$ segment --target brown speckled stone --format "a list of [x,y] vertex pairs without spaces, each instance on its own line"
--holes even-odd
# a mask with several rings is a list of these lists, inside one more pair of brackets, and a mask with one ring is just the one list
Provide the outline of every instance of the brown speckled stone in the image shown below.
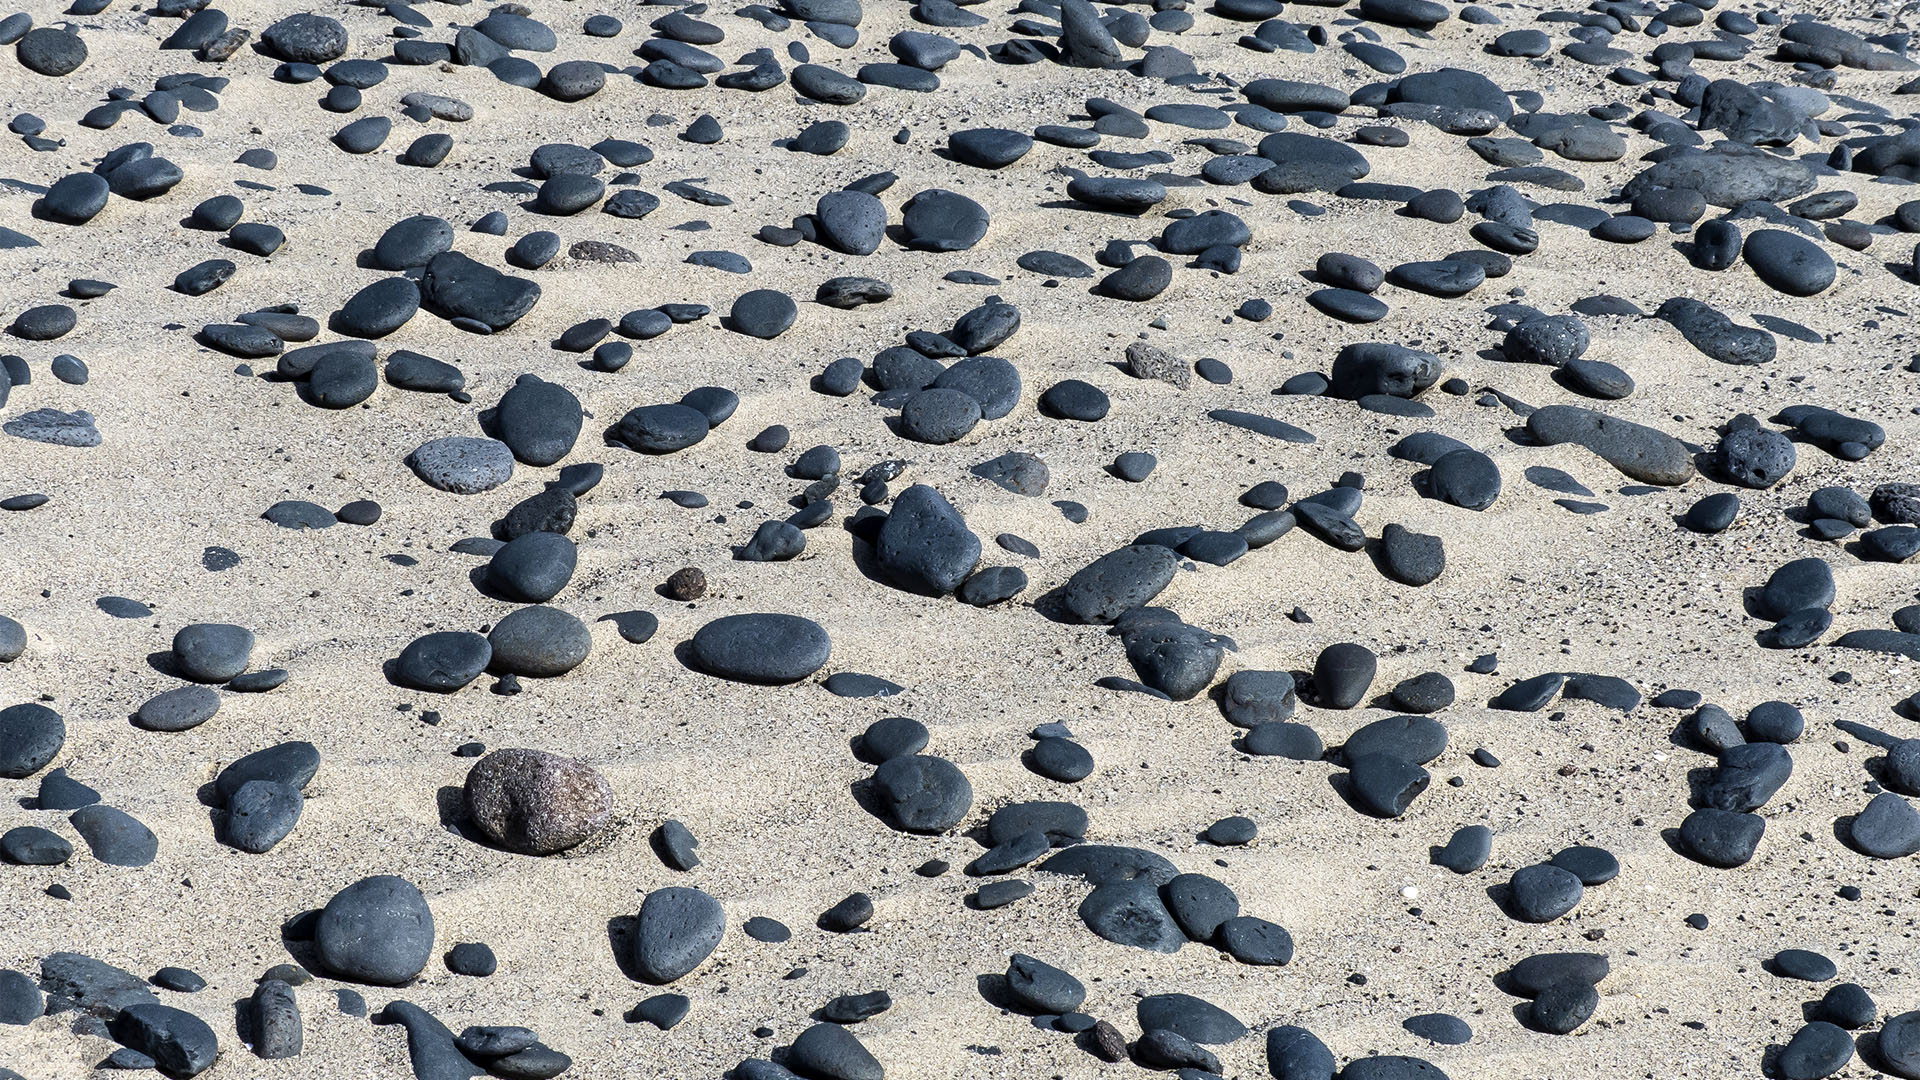
[[612,811],[611,789],[605,778],[586,763],[538,750],[516,748],[493,751],[479,760],[469,773],[465,785],[465,804],[470,818],[490,839],[511,851],[542,856],[566,850],[592,838],[608,824]]

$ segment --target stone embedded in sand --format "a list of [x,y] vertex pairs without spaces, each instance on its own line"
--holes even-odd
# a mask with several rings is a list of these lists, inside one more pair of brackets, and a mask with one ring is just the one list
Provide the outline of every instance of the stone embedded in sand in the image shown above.
[[255,641],[253,633],[243,627],[230,624],[190,624],[175,633],[172,644],[172,659],[182,676],[203,683],[226,682],[245,671]]
[[472,767],[465,781],[464,796],[469,818],[493,841],[511,850],[532,855],[553,854],[576,846],[598,834],[609,823],[613,807],[611,789],[604,777],[582,761],[532,749],[507,749],[490,752]]
[[475,494],[490,490],[512,478],[514,463],[513,452],[506,444],[492,439],[467,436],[452,436],[429,441],[414,450],[407,458],[407,464],[421,480],[440,490],[460,494]]
[[748,683],[787,684],[806,678],[825,664],[831,652],[831,642],[824,628],[808,618],[783,614],[739,614],[712,620],[695,633],[691,643],[692,659],[701,670],[720,677]]

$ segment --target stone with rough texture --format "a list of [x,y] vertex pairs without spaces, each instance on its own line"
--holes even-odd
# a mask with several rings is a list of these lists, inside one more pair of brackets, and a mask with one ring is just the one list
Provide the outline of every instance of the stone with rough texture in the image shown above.
[[608,825],[613,809],[611,788],[606,779],[590,766],[578,760],[531,749],[505,749],[490,752],[470,769],[464,785],[464,799],[469,819],[495,843],[522,854],[545,855],[567,850],[594,837]]

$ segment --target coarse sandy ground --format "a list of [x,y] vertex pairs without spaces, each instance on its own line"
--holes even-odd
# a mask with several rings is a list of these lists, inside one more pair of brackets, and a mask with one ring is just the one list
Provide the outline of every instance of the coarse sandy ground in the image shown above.
[[[1067,122],[1093,94],[1133,105],[1221,99],[1121,74],[957,60],[932,96],[877,89],[847,110],[719,89],[668,93],[616,76],[598,97],[565,106],[474,70],[396,67],[360,112],[397,115],[386,149],[354,158],[327,141],[342,122],[250,50],[221,66],[154,49],[175,24],[121,5],[83,22],[92,59],[60,81],[0,61],[0,98],[46,118],[63,151],[0,150],[5,176],[42,186],[132,139],[152,139],[187,175],[171,194],[71,228],[32,219],[32,194],[9,190],[0,218],[45,246],[0,253],[7,318],[84,275],[118,283],[59,343],[14,342],[36,373],[6,409],[89,409],[106,440],[91,451],[4,440],[0,488],[51,495],[38,511],[0,516],[0,609],[29,626],[28,655],[0,670],[0,703],[46,698],[71,728],[59,764],[160,835],[153,866],[6,867],[0,892],[0,965],[31,972],[49,951],[80,950],[141,974],[174,963],[207,977],[205,993],[164,998],[212,1022],[225,1048],[210,1078],[406,1076],[403,1034],[337,1013],[325,978],[301,988],[306,1055],[261,1062],[235,1036],[233,1007],[286,951],[279,926],[364,875],[404,874],[430,898],[440,943],[489,942],[501,969],[484,981],[429,969],[399,995],[450,1024],[525,1023],[576,1060],[570,1077],[706,1077],[791,1040],[831,996],[884,988],[896,1005],[856,1030],[893,1077],[1084,1077],[1124,1071],[984,1000],[975,981],[1027,951],[1087,981],[1089,1011],[1136,1035],[1131,999],[1146,992],[1201,994],[1256,1026],[1305,1024],[1345,1059],[1378,1052],[1423,1055],[1457,1078],[1753,1076],[1822,990],[1766,975],[1760,961],[1787,945],[1828,953],[1892,1015],[1918,1004],[1913,864],[1872,862],[1835,839],[1834,820],[1865,805],[1870,749],[1835,722],[1915,734],[1890,707],[1916,689],[1911,661],[1829,649],[1763,651],[1740,595],[1789,558],[1825,554],[1839,580],[1834,631],[1880,626],[1915,595],[1915,572],[1818,545],[1780,514],[1818,487],[1912,478],[1915,398],[1904,312],[1915,303],[1899,237],[1839,258],[1838,284],[1811,300],[1771,293],[1743,267],[1709,278],[1663,237],[1625,249],[1543,222],[1541,251],[1467,299],[1446,302],[1386,287],[1387,321],[1349,328],[1306,308],[1304,269],[1332,249],[1390,264],[1471,247],[1466,228],[1406,220],[1385,205],[1314,196],[1330,212],[1308,219],[1250,188],[1174,188],[1165,207],[1232,208],[1254,228],[1243,271],[1230,277],[1182,269],[1158,300],[1131,306],[1016,269],[1016,255],[1043,246],[1090,260],[1109,237],[1149,239],[1163,223],[1053,207],[1080,153],[1046,145],[999,173],[965,169],[936,154],[951,129]],[[1382,654],[1377,690],[1433,669],[1460,687],[1433,787],[1398,821],[1361,817],[1329,785],[1332,767],[1242,756],[1216,707],[1090,689],[1096,677],[1132,674],[1105,629],[1050,623],[1030,603],[1092,558],[1153,526],[1244,521],[1239,492],[1265,478],[1309,494],[1351,469],[1366,474],[1365,531],[1396,521],[1446,541],[1446,575],[1414,590],[1298,531],[1228,567],[1182,573],[1158,601],[1240,645],[1229,667],[1306,669],[1324,645],[1357,640]],[[1268,391],[1352,341],[1393,340],[1439,351],[1453,375],[1538,405],[1581,402],[1546,373],[1477,355],[1499,342],[1483,309],[1510,287],[1547,312],[1604,291],[1651,309],[1673,294],[1795,320],[1828,336],[1751,370],[1715,364],[1654,320],[1594,318],[1591,356],[1626,368],[1640,391],[1605,409],[1707,447],[1731,415],[1817,403],[1885,425],[1887,446],[1855,465],[1803,444],[1798,469],[1719,536],[1697,537],[1674,522],[1714,481],[1646,494],[1583,449],[1518,446],[1513,413],[1433,391],[1434,420],[1400,420]],[[969,862],[974,839],[897,834],[855,803],[851,737],[889,714],[917,717],[975,786],[973,824],[1011,800],[1070,798],[1092,814],[1091,840],[1144,847],[1223,880],[1299,943],[1288,968],[1246,968],[1201,945],[1167,957],[1100,941],[1075,918],[1085,884],[1033,873],[1034,896],[992,913],[962,906],[977,880],[912,874],[928,858]],[[501,698],[480,682],[446,699],[390,686],[380,664],[429,628],[481,628],[510,610],[468,583],[478,560],[451,552],[552,474],[528,468],[488,495],[454,497],[417,482],[402,459],[427,438],[479,433],[473,416],[528,370],[578,393],[592,417],[570,461],[606,461],[607,480],[580,504],[580,572],[556,603],[593,624],[595,653],[570,675]],[[629,246],[643,261],[615,267],[561,259],[535,274],[544,298],[509,334],[475,338],[423,313],[386,342],[459,364],[475,404],[382,388],[363,409],[323,412],[191,340],[198,326],[276,302],[322,316],[383,272],[355,265],[388,223],[417,212],[449,218],[459,250],[498,267],[511,239],[537,228]],[[799,487],[745,441],[769,423],[839,449],[851,473],[895,455],[959,506],[994,560],[1023,565],[1035,586],[1017,603],[988,611],[902,593],[862,574],[838,525],[817,529],[797,561],[749,565],[728,556]],[[1810,720],[1757,859],[1734,872],[1699,867],[1662,838],[1687,812],[1687,773],[1712,763],[1669,739],[1683,713],[1562,703],[1553,717],[1484,708],[1512,680],[1551,670],[1617,673],[1647,692],[1690,686],[1736,714],[1773,697],[1800,704]],[[912,329],[940,329],[993,292],[1020,306],[1024,329],[1002,349],[1027,385],[1015,413],[948,447],[903,442],[865,398],[816,395],[808,379],[837,355],[868,357]],[[611,779],[622,827],[587,850],[540,860],[465,841],[443,821],[467,740],[579,755]],[[994,215],[983,245],[952,257],[884,247],[866,259],[751,240],[855,177],[896,171],[888,208],[936,185],[970,194]],[[725,307],[748,287],[784,288],[803,300],[838,273],[891,281],[896,299],[849,313],[806,303],[793,330],[764,344],[703,321],[642,344],[624,372],[593,373],[545,344],[576,321],[679,300]],[[653,146],[641,185],[698,177],[735,201],[712,209],[670,197],[646,220],[536,217],[498,191],[537,144],[614,136]],[[777,690],[692,673],[673,654],[708,619],[746,610],[805,613],[832,632],[831,671],[869,671],[909,686],[892,700],[841,700],[811,681]],[[651,989],[622,974],[608,929],[665,884],[698,885],[726,905],[730,930],[712,961],[674,986],[694,1007],[671,1033],[621,1019]],[[181,735],[141,732],[126,717],[172,680],[148,664],[182,624],[235,621],[259,634],[254,663],[294,672],[270,695],[229,695],[215,720]],[[264,857],[222,847],[196,790],[239,755],[292,738],[323,751],[299,829]],[[1596,69],[1488,57],[1493,29],[1450,22],[1426,40],[1382,28],[1414,69],[1469,67],[1566,112],[1637,96]],[[1571,1038],[1526,1031],[1492,976],[1532,952],[1593,949],[1613,958],[1597,1018]],[[1577,842],[1604,845],[1624,869],[1553,925],[1516,923],[1487,894],[1513,870]],[[170,138],[137,115],[102,133],[72,123],[105,94],[180,69],[233,77],[201,140]],[[1386,447],[1414,430],[1445,431],[1493,455],[1507,484],[1483,514],[1422,500]],[[599,444],[622,412],[708,383],[739,391],[739,413],[701,446],[658,459]],[[1206,14],[1176,43],[1206,72],[1358,85],[1375,79],[1340,50],[1259,55],[1234,45],[1247,27]],[[627,64],[657,7],[538,4],[569,57]],[[1375,180],[1474,190],[1488,169],[1456,138],[1410,123],[1411,147],[1367,150]],[[81,1077],[112,1048],[52,1017],[0,1032],[0,1063],[35,1080]],[[850,72],[911,23],[906,4],[876,0],[854,51],[725,16],[724,57],[804,39],[817,60]],[[231,252],[176,224],[198,200],[231,191],[290,239],[270,261]],[[453,94],[476,108],[440,169],[404,169],[393,158],[422,128],[396,113],[412,90]],[[1113,363],[1157,317],[1156,344],[1233,366],[1233,386],[1137,382]],[[1065,721],[1099,761],[1094,776],[1068,790],[1021,766],[1029,729]],[[258,515],[282,498],[382,503],[376,527],[282,531]],[[1093,426],[1042,418],[1033,399],[1068,375],[1112,393],[1113,415]],[[1009,449],[1043,454],[1054,478],[1044,499],[1006,493],[966,470]],[[1492,864],[1466,877],[1429,865],[1427,848],[1476,821],[1497,832]],[[1278,415],[1319,435],[1311,447],[1277,443],[1206,419],[1219,406]],[[1535,464],[1572,472],[1611,509],[1579,517],[1521,478]],[[833,158],[801,157],[771,144],[829,115],[854,125],[854,141]],[[879,913],[866,932],[838,937],[813,928],[816,914],[854,890],[872,893]],[[667,816],[700,837],[701,868],[665,870],[646,837]],[[186,265],[218,255],[242,263],[229,285],[197,299],[164,288]],[[1437,1048],[1402,1030],[1405,1017],[1438,1010],[1470,1020],[1471,1043]],[[1630,131],[1628,159],[1575,170],[1590,202],[1625,181],[1653,143]],[[1858,220],[1876,221],[1911,193],[1852,173],[1821,180],[1859,193]],[[388,21],[370,8],[338,7],[359,57],[385,56]],[[0,781],[0,826],[67,823],[31,808],[36,780]],[[1260,823],[1252,847],[1216,850],[1195,835],[1227,813]],[[659,635],[635,647],[595,617],[641,607],[660,616]],[[681,565],[705,568],[713,594],[677,605],[654,588]],[[1894,104],[1902,74],[1842,71],[1839,91]],[[756,264],[751,281],[681,263],[693,249],[734,249]],[[1301,711],[1330,744],[1386,711]],[[1136,487],[1103,470],[1121,450],[1152,450],[1160,468]],[[1193,174],[1208,155],[1158,123],[1146,141]],[[224,9],[255,32],[302,4],[246,0]],[[1258,1035],[1219,1050],[1232,1075],[1263,1073]],[[94,379],[69,387],[44,375],[55,352],[83,356]],[[1750,80],[1787,77],[1758,50],[1712,72]],[[1010,5],[987,3],[992,26],[945,33],[982,46],[1005,39]],[[791,942],[759,945],[737,929],[756,914],[793,926]],[[104,594],[151,603],[153,618],[121,622],[93,605]],[[703,111],[727,128],[718,148],[674,138]],[[582,38],[578,23],[604,9],[628,22],[620,39]],[[706,492],[712,507],[689,512],[656,497],[670,487]],[[1264,325],[1227,317],[1251,295],[1276,305]],[[465,231],[495,208],[513,219],[506,239]],[[271,175],[232,163],[252,145],[278,152]],[[1004,278],[995,289],[942,282],[956,266]],[[994,548],[1003,531],[1039,545],[1033,561]],[[200,567],[210,544],[244,557],[225,573]],[[442,27],[483,10],[424,5]],[[1070,525],[1052,499],[1080,500],[1092,516]],[[1530,25],[1533,4],[1498,7],[1509,27]],[[38,24],[60,21],[58,4],[31,0]],[[1490,771],[1466,756],[1484,745],[1505,763]],[[1493,651],[1498,675],[1463,670]],[[1357,109],[1332,134],[1375,122]]]

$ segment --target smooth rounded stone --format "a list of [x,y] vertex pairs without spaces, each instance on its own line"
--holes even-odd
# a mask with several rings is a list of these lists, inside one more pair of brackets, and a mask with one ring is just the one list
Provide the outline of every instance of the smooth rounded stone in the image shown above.
[[739,561],[756,562],[769,562],[790,560],[805,550],[806,538],[802,530],[790,522],[778,521],[768,521],[761,524],[749,541],[738,550],[736,557]]
[[841,1025],[830,1023],[815,1023],[802,1032],[789,1049],[787,1061],[800,1075],[828,1080],[882,1080],[884,1073],[882,1065],[851,1032]]
[[1557,852],[1549,861],[1550,865],[1557,867],[1575,875],[1585,887],[1602,884],[1616,877],[1620,868],[1618,861],[1610,852],[1600,848],[1588,846],[1573,846]]
[[[874,550],[884,576],[896,586],[922,595],[943,596],[957,588],[978,561],[982,546],[957,509],[935,489],[916,483],[901,493],[875,539]],[[930,393],[956,394],[977,412],[977,403],[956,391],[924,391],[913,400]]]
[[452,436],[429,441],[416,448],[405,461],[420,479],[436,489],[457,494],[477,494],[493,489],[511,479],[515,460],[512,450],[503,442],[488,438]]
[[640,907],[633,934],[631,960],[643,980],[656,985],[668,984],[692,972],[712,954],[724,935],[726,914],[718,901],[702,890],[685,887],[669,887],[649,892]]
[[573,615],[552,607],[532,606],[513,611],[499,621],[487,636],[492,653],[487,670],[502,674],[546,678],[563,675],[584,661],[591,651],[591,634],[585,625]]
[[1549,922],[1571,911],[1581,899],[1583,892],[1582,880],[1569,870],[1553,864],[1537,864],[1517,870],[1509,881],[1510,901],[1515,915],[1524,921],[1536,923]]
[[155,986],[181,993],[196,993],[206,988],[208,984],[205,979],[189,969],[173,966],[159,968],[149,980]]
[[1078,913],[1084,924],[1099,937],[1115,943],[1165,953],[1177,952],[1187,939],[1166,908],[1153,884],[1146,880],[1124,880],[1100,884],[1079,904]]
[[399,271],[426,266],[434,256],[451,249],[453,238],[453,227],[442,218],[429,215],[416,215],[401,220],[388,228],[376,242],[373,250],[374,260],[384,270]]
[[252,632],[234,624],[190,624],[175,633],[172,643],[172,660],[181,675],[196,682],[211,683],[224,682],[242,673],[250,659],[255,640]]
[[111,865],[136,868],[150,864],[157,854],[158,844],[156,837],[145,825],[127,813],[103,804],[93,804],[79,809],[69,816],[69,821],[87,844],[95,858]]
[[1044,738],[1037,741],[1029,752],[1030,767],[1039,775],[1063,783],[1076,783],[1092,774],[1095,762],[1092,754],[1078,743],[1066,738]]
[[959,130],[949,135],[948,148],[955,159],[964,164],[986,169],[999,169],[1016,162],[1032,149],[1034,139],[1027,134],[1009,129],[988,127]]
[[1420,261],[1401,264],[1388,271],[1388,281],[1400,287],[1443,298],[1452,298],[1466,295],[1483,284],[1488,276],[1484,267],[1476,263],[1446,259],[1437,261]]
[[386,986],[401,986],[424,970],[432,952],[434,925],[432,912],[419,890],[403,877],[380,875],[363,879],[338,892],[324,907],[315,925],[314,940],[320,965],[329,973],[348,980]]
[[105,208],[110,192],[108,182],[103,176],[90,172],[70,174],[54,182],[39,203],[40,209],[53,220],[76,225],[87,223]]
[[980,204],[964,195],[944,189],[926,189],[909,199],[902,207],[902,225],[908,238],[908,245],[917,250],[947,252],[971,249],[985,235],[989,222],[988,213]]
[[542,467],[557,463],[573,449],[583,422],[582,407],[577,397],[564,387],[531,375],[521,375],[501,398],[494,414],[499,436],[520,463]]
[[1243,752],[1257,756],[1279,757],[1299,761],[1315,761],[1321,759],[1325,748],[1317,732],[1303,724],[1281,721],[1267,721],[1253,724],[1238,745]]
[[1554,984],[1542,989],[1527,1008],[1526,1023],[1536,1030],[1550,1034],[1569,1034],[1590,1018],[1599,1005],[1599,995],[1595,986],[1583,980],[1575,979]]
[[795,67],[789,74],[789,81],[795,91],[805,98],[833,105],[851,105],[863,99],[866,93],[866,87],[854,78],[817,64],[804,63]]
[[1680,826],[1680,843],[1687,853],[1704,864],[1722,868],[1733,868],[1744,864],[1751,859],[1765,831],[1766,820],[1755,814],[1731,812],[1712,808],[1704,808],[1691,812]]
[[[0,856],[8,862],[20,865],[62,865],[70,859],[73,849],[68,841],[49,830],[35,826],[17,826],[0,835]],[[26,1023],[25,1019],[16,1021],[0,1016],[0,1023]],[[39,1016],[41,1011],[37,1007],[28,1019]],[[4,1003],[0,1003],[0,1014],[4,1014]]]
[[1472,873],[1482,868],[1490,857],[1492,845],[1492,831],[1485,825],[1468,825],[1457,830],[1445,845],[1432,851],[1431,860],[1434,864],[1461,874]]
[[66,731],[64,720],[58,712],[39,703],[21,703],[0,710],[0,777],[18,779],[30,776],[48,764],[58,753],[65,741]]
[[926,747],[930,737],[927,729],[917,721],[902,717],[894,717],[880,720],[869,726],[861,737],[861,749],[866,758],[876,763],[883,763],[894,758],[915,754]]
[[1348,738],[1342,750],[1343,756],[1349,759],[1370,754],[1379,754],[1397,758],[1421,766],[1437,758],[1446,749],[1448,738],[1445,726],[1438,721],[1422,716],[1387,717],[1364,726]]
[[799,616],[782,614],[739,614],[714,619],[696,632],[691,642],[691,655],[696,667],[710,674],[735,681],[766,684],[787,684],[806,678],[825,664],[832,648],[826,631],[816,622]]
[[615,427],[613,434],[618,440],[636,451],[653,454],[672,453],[702,441],[711,429],[708,418],[698,410],[682,404],[658,404],[639,407],[628,412]]
[[1717,492],[1690,506],[1683,517],[1687,527],[1696,532],[1714,534],[1734,525],[1734,519],[1740,516],[1740,497],[1732,492]]
[[530,311],[541,295],[540,287],[533,282],[506,275],[453,250],[436,255],[428,264],[420,282],[423,303],[432,310],[452,320],[469,320],[491,334],[504,330]]
[[1626,372],[1614,365],[1603,362],[1584,359],[1575,359],[1568,362],[1557,371],[1556,378],[1575,392],[1603,400],[1619,400],[1630,396],[1636,388],[1635,382]]
[[889,821],[903,831],[928,834],[944,832],[958,824],[972,807],[973,788],[962,771],[946,759],[928,755],[910,754],[888,759],[879,766],[872,779],[872,787]]
[[900,434],[919,442],[940,445],[956,441],[972,431],[981,419],[980,403],[973,397],[957,389],[934,388],[921,391],[908,398],[900,414]]
[[1728,747],[1720,752],[1718,765],[1702,793],[1701,802],[1708,807],[1735,812],[1752,811],[1765,804],[1792,775],[1792,759],[1780,745],[1769,743],[1745,743]]
[[1025,591],[1029,584],[1028,575],[1018,567],[983,567],[969,576],[955,592],[956,599],[975,607],[985,607],[1004,602]]
[[1824,982],[1837,977],[1838,971],[1833,961],[1820,953],[1799,949],[1785,949],[1775,954],[1769,962],[1768,970],[1779,977],[1814,982]]
[[1824,291],[1835,281],[1836,263],[1820,247],[1796,232],[1782,229],[1761,229],[1748,235],[1742,248],[1742,256],[1762,282],[1777,291],[1792,296],[1812,296]]
[[1021,953],[1013,953],[1005,975],[1007,992],[1028,1011],[1040,1015],[1063,1015],[1077,1010],[1085,1000],[1086,992],[1084,985],[1068,972]]
[[1104,391],[1079,379],[1067,379],[1053,385],[1040,396],[1039,405],[1049,415],[1091,423],[1103,419],[1110,409],[1110,399]]
[[1349,709],[1358,705],[1368,692],[1377,671],[1377,659],[1370,649],[1354,643],[1338,643],[1323,650],[1314,663],[1313,684],[1316,702],[1324,708]]
[[1817,1012],[1821,1019],[1845,1029],[1856,1030],[1870,1026],[1877,1020],[1879,1013],[1878,1007],[1866,990],[1855,983],[1842,983],[1829,990],[1820,1001]]
[[538,269],[547,265],[559,254],[561,239],[555,232],[539,230],[522,236],[509,250],[506,257],[511,264],[524,269]]
[[50,77],[63,77],[74,71],[86,60],[88,53],[87,45],[78,34],[52,27],[39,27],[26,31],[15,43],[16,57],[22,66],[38,74]]
[[1453,505],[1476,511],[1485,510],[1495,502],[1501,491],[1501,477],[1497,467],[1490,458],[1476,450],[1464,449],[1450,452],[1434,463],[1428,478],[1429,488],[1434,497]]
[[1581,407],[1558,405],[1539,408],[1527,418],[1528,433],[1545,445],[1572,443],[1588,448],[1629,477],[1650,484],[1669,486],[1680,484],[1694,474],[1691,454],[1681,442],[1664,432]]
[[396,679],[406,685],[435,692],[450,693],[464,687],[486,670],[492,659],[492,645],[485,636],[465,631],[437,631],[415,639],[403,649],[396,663]]
[[136,725],[146,730],[164,732],[177,732],[192,729],[212,718],[218,712],[221,702],[219,693],[208,686],[184,686],[160,693],[142,704],[137,711],[135,718]]
[[1427,585],[1438,577],[1445,569],[1445,555],[1443,543],[1439,537],[1414,532],[1396,524],[1387,524],[1380,533],[1383,567],[1388,576],[1400,583],[1417,587]]
[[495,750],[480,759],[469,772],[464,783],[464,800],[469,819],[492,841],[509,850],[530,855],[548,855],[573,848],[602,832],[611,819],[613,807],[611,787],[599,772],[579,760],[532,749]]
[[[1155,181],[1141,178],[1078,176],[1069,182],[1067,192],[1069,198],[1089,205],[1124,213],[1141,214],[1167,199],[1166,187]],[[1263,166],[1272,164],[1262,161]]]
[[[420,308],[420,290],[414,282],[404,277],[390,277],[363,287],[345,302],[332,320],[336,331],[353,336],[371,339],[383,338],[404,326]],[[354,358],[364,360],[366,366],[371,366],[371,358]]]
[[332,140],[339,148],[351,154],[364,155],[379,149],[385,142],[392,130],[392,120],[383,116],[369,116],[348,124],[335,133]]
[[1758,427],[1749,427],[1728,432],[1722,439],[1716,451],[1716,464],[1730,479],[1744,487],[1764,490],[1782,481],[1793,468],[1797,457],[1793,444],[1782,433]]
[[1244,964],[1263,966],[1283,966],[1291,962],[1294,952],[1294,944],[1289,932],[1279,925],[1257,917],[1243,915],[1227,920],[1218,930],[1217,943],[1236,960]]
[[1307,295],[1307,303],[1322,313],[1349,323],[1364,324],[1380,321],[1390,313],[1390,309],[1386,303],[1368,294],[1346,289],[1320,289]]
[[[1009,414],[1018,402],[1022,388],[1019,372],[1011,363],[999,357],[979,355],[961,359],[940,373],[930,384],[930,390],[957,391],[973,399],[977,404],[980,418],[990,420],[1000,419]],[[902,410],[902,424],[906,423],[907,410],[912,408],[912,398]],[[960,416],[965,414],[965,409],[955,405],[954,409]]]
[[1788,703],[1780,701],[1768,701],[1754,707],[1747,715],[1745,725],[1746,734],[1750,740],[1780,744],[1789,744],[1796,741],[1805,730],[1804,716],[1799,709]]
[[229,803],[241,788],[250,782],[263,781],[300,791],[316,774],[320,759],[318,752],[310,742],[287,742],[249,754],[226,766],[216,778],[215,787],[219,800],[224,804]]
[[1179,928],[1190,940],[1202,942],[1212,940],[1223,924],[1239,914],[1239,902],[1232,890],[1217,880],[1202,874],[1180,874],[1159,888],[1161,900]]
[[1871,523],[1872,513],[1869,503],[1850,488],[1842,487],[1826,487],[1816,490],[1808,499],[1808,508],[1816,518],[1826,518],[1842,520],[1857,527],[1863,527]]
[[824,242],[842,253],[854,255],[867,255],[877,250],[884,236],[887,214],[884,204],[875,196],[866,192],[851,190],[840,190],[823,195],[816,204],[815,217]]
[[227,800],[227,815],[225,823],[225,842],[237,849],[257,854],[269,851],[292,832],[303,810],[304,800],[299,788],[271,780],[255,779],[242,784]]
[[1881,859],[1903,858],[1920,850],[1920,814],[1906,800],[1891,792],[1882,792],[1874,797],[1852,822],[1849,833],[1853,846],[1864,854]]
[[1839,1071],[1852,1059],[1855,1047],[1853,1038],[1842,1027],[1822,1020],[1816,1020],[1807,1024],[1791,1037],[1775,1062],[1775,1069],[1782,1080],[1820,1080]]
[[557,174],[543,182],[536,197],[536,208],[543,213],[562,216],[576,214],[597,204],[606,194],[606,184],[597,177],[587,174],[570,172]]
[[1097,293],[1117,299],[1142,302],[1160,295],[1172,282],[1172,267],[1168,261],[1156,255],[1137,257],[1105,277],[1094,287]]
[[1757,606],[1765,617],[1779,619],[1798,611],[1814,608],[1829,608],[1835,599],[1835,584],[1832,569],[1823,559],[1808,557],[1786,563],[1771,574],[1761,591]]
[[1241,846],[1251,843],[1258,835],[1258,827],[1252,819],[1242,816],[1236,815],[1220,819],[1208,827],[1202,836],[1206,841],[1217,846]]
[[1066,612],[1078,622],[1090,624],[1110,624],[1128,612],[1151,602],[1171,581],[1177,567],[1178,557],[1168,548],[1154,543],[1126,547],[1107,553],[1073,574],[1062,587],[1059,600]]

